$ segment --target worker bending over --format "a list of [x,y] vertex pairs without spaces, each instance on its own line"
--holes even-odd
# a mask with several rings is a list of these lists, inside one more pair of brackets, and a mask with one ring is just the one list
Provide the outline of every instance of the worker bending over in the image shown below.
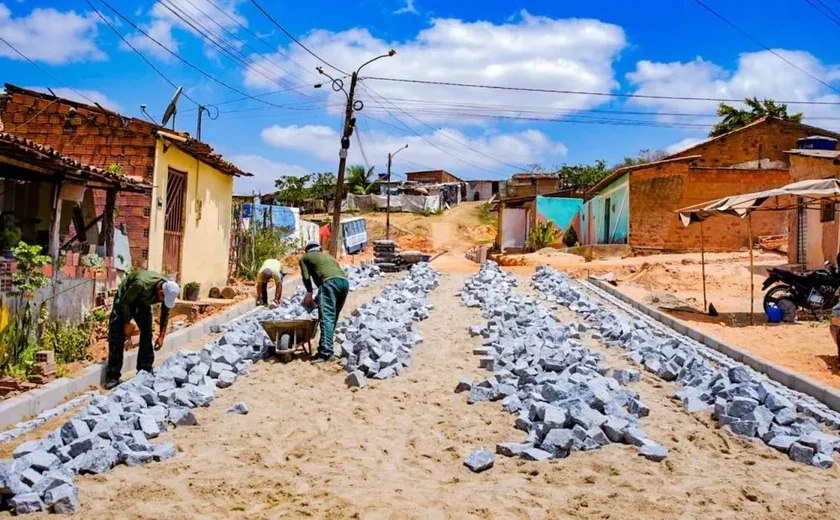
[[257,303],[261,305],[268,305],[268,285],[269,281],[273,280],[275,284],[275,292],[274,303],[279,303],[282,296],[282,281],[285,276],[280,261],[276,259],[267,259],[262,265],[257,274],[256,284],[257,298]]
[[[177,283],[167,280],[159,273],[141,270],[132,272],[122,281],[115,298],[109,322],[109,353],[105,389],[109,390],[120,384],[120,380],[125,342],[131,331],[131,322],[133,318],[140,330],[140,340],[137,364],[137,370],[151,372],[154,364],[154,351],[161,348],[165,339],[170,309],[174,307],[180,289]],[[152,342],[153,328],[152,304],[163,303],[160,315],[160,333],[153,346]]]
[[320,335],[318,351],[313,363],[322,363],[334,359],[333,344],[335,327],[349,291],[349,284],[345,272],[333,257],[323,253],[320,244],[316,242],[309,242],[305,248],[305,253],[300,260],[300,267],[302,280],[307,291],[302,305],[310,309],[314,303],[312,293],[313,289],[312,281],[318,286],[319,290],[317,301],[320,318]]

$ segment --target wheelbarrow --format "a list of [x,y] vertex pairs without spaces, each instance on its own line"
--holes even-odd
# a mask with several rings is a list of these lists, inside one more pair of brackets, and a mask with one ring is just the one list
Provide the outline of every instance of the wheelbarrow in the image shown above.
[[312,347],[311,342],[316,332],[319,321],[318,319],[310,319],[308,320],[274,320],[261,322],[262,327],[274,343],[274,354],[280,358],[281,362],[286,363],[292,360],[295,350],[299,345],[308,356],[312,356]]

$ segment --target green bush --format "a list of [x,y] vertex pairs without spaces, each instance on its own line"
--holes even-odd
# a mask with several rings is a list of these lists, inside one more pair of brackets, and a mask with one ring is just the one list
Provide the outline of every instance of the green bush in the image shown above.
[[570,226],[565,232],[562,237],[562,241],[566,247],[574,247],[578,245],[579,241],[576,231],[574,227]]
[[243,230],[238,237],[240,241],[238,249],[239,257],[236,273],[239,277],[247,279],[255,279],[258,271],[264,261],[270,258],[281,258],[295,251],[295,239],[284,237],[288,230],[273,228],[266,228],[259,226],[255,232],[251,229]]
[[558,236],[553,223],[551,220],[544,222],[537,222],[535,227],[528,238],[526,245],[532,250],[537,250],[549,247],[557,241]]
[[47,306],[43,305],[41,309],[40,323],[41,329],[40,350],[54,350],[56,363],[62,365],[83,360],[88,358],[88,348],[90,344],[94,321],[89,315],[84,322],[78,325],[73,325],[50,321]]

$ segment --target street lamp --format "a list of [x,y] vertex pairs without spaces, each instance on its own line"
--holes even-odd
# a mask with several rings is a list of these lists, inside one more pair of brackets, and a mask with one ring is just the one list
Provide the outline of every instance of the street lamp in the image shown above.
[[333,255],[338,259],[338,235],[340,230],[341,202],[343,198],[344,178],[347,154],[350,144],[350,140],[355,124],[354,111],[361,111],[364,107],[363,102],[354,100],[355,90],[359,74],[362,68],[377,60],[396,55],[396,51],[392,49],[387,53],[376,57],[364,63],[352,73],[351,78],[349,92],[344,89],[344,84],[341,78],[333,78],[321,67],[315,68],[318,72],[331,80],[332,89],[336,92],[340,91],[344,93],[347,99],[343,132],[341,138],[341,148],[339,154],[340,158],[337,177],[335,203],[329,248]]
[[408,148],[408,143],[393,153],[389,153],[387,167],[387,191],[386,214],[386,240],[390,240],[390,215],[391,175],[392,158],[400,152]]

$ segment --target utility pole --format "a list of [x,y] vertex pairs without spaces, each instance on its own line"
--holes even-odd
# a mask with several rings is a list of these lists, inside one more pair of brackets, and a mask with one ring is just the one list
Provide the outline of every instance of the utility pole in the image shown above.
[[387,186],[386,219],[386,240],[390,240],[390,208],[391,186],[390,188],[391,180],[391,175],[392,159],[396,154],[405,149],[410,145],[406,144],[406,145],[393,153],[389,153],[388,157],[387,170]]
[[[347,155],[350,144],[350,139],[356,122],[353,112],[362,110],[364,106],[363,102],[355,100],[355,90],[361,69],[367,65],[379,59],[396,55],[396,51],[392,49],[386,54],[374,58],[366,62],[351,74],[351,79],[349,91],[344,90],[342,78],[333,78],[321,67],[315,68],[319,73],[328,77],[332,81],[332,90],[345,92],[347,99],[344,124],[341,139],[341,148],[339,154],[339,163],[336,186],[335,204],[333,214],[329,248],[331,253],[337,259],[339,255],[338,237],[340,233],[341,205],[343,199],[344,179]],[[321,88],[320,84],[314,88]]]

